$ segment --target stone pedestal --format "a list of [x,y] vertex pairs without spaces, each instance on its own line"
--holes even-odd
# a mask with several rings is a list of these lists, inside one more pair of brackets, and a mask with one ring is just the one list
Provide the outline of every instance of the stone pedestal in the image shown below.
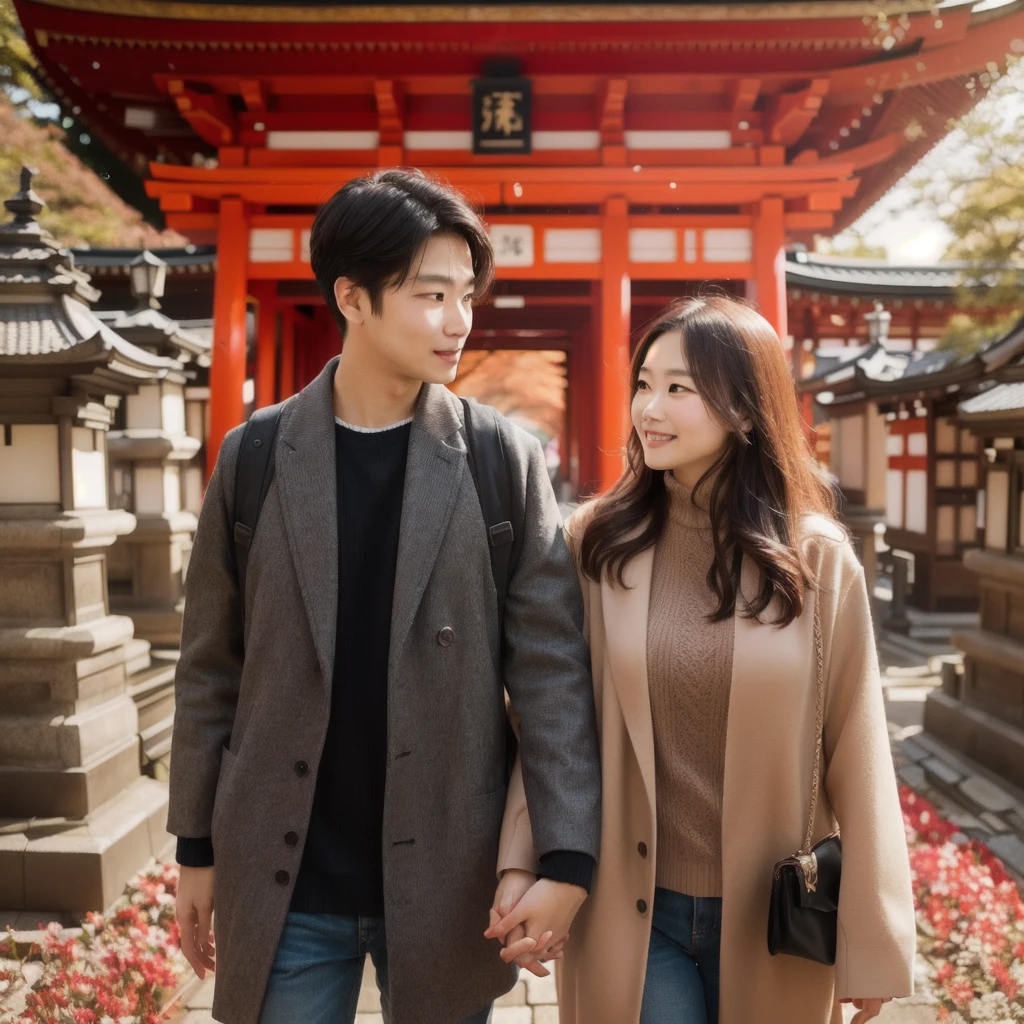
[[964,564],[978,575],[981,591],[981,629],[953,635],[953,643],[964,652],[964,673],[958,680],[958,692],[940,691],[929,696],[925,708],[925,728],[948,745],[995,772],[1014,785],[1024,790],[1024,558],[999,552],[977,550],[966,553]]
[[[184,402],[181,385],[164,382],[140,388],[140,394],[127,399],[127,428],[110,434],[110,455],[115,485],[120,482],[126,503],[136,516],[137,526],[134,532],[119,540],[111,554],[112,604],[116,610],[132,617],[137,635],[159,646],[178,646],[184,597],[183,580],[197,522],[196,514],[182,509],[182,467],[199,451],[200,444],[184,432]],[[133,425],[156,421],[157,426]]]
[[5,204],[16,219],[0,227],[0,651],[0,910],[6,915],[27,910],[66,911],[104,910],[121,892],[127,878],[152,856],[165,856],[171,845],[165,831],[167,788],[140,773],[140,715],[131,672],[151,670],[148,642],[135,640],[132,619],[109,612],[106,553],[114,543],[134,531],[137,519],[127,510],[109,508],[107,435],[121,400],[142,386],[183,379],[180,363],[133,346],[98,320],[89,307],[98,294],[51,236],[33,219],[43,205],[31,188],[31,173],[23,170],[21,192]]
[[132,617],[137,635],[160,647],[179,645],[184,592],[183,581],[198,519],[188,503],[195,501],[196,479],[188,471],[202,444],[188,424],[187,386],[206,374],[205,364],[209,361],[209,341],[182,328],[160,310],[166,264],[146,251],[131,266],[132,291],[138,305],[134,311],[101,314],[106,323],[131,343],[152,354],[172,358],[183,367],[180,374],[167,374],[128,397],[109,439],[114,504],[136,514],[138,529],[115,544],[110,556],[113,608]]
[[[0,843],[0,909],[100,910],[117,897],[128,875],[152,856],[165,854],[166,791],[140,776],[139,712],[129,682],[129,667],[140,657],[131,619],[107,612],[104,549],[135,527],[132,514],[100,508],[61,511],[47,504],[0,504],[0,814],[4,827]],[[87,463],[71,470],[72,490],[83,474],[91,476],[100,496],[105,466]],[[0,457],[0,466],[22,447],[19,427],[11,429],[13,443]],[[42,491],[47,482],[40,476],[34,484]]]

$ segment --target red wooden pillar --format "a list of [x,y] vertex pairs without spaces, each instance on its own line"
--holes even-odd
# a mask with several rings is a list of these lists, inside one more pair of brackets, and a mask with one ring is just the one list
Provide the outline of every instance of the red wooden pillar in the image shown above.
[[246,320],[248,233],[247,217],[242,200],[235,198],[224,198],[220,204],[217,245],[217,269],[214,287],[213,351],[210,373],[210,433],[207,443],[207,477],[212,474],[221,443],[227,432],[242,422],[244,417],[243,388],[246,372]]
[[629,270],[629,236],[627,200],[623,197],[612,197],[606,203],[602,218],[602,269],[600,295],[600,320],[596,336],[594,395],[596,408],[597,474],[602,491],[608,489],[621,475],[624,465],[622,453],[628,434],[628,407],[630,398],[628,380],[631,293]]
[[276,285],[271,281],[258,281],[251,284],[250,290],[258,304],[257,319],[257,357],[255,399],[256,408],[263,408],[274,404],[276,391],[277,336],[277,304]]
[[282,401],[296,393],[295,356],[295,316],[294,307],[286,306],[282,308],[281,331],[280,360],[280,387],[277,400]]
[[771,323],[779,336],[781,344],[785,346],[788,333],[784,246],[785,242],[784,203],[781,198],[771,197],[761,200],[754,222],[754,299],[757,303],[763,316]]
[[309,318],[296,310],[295,319],[295,328],[294,335],[295,339],[296,375],[296,391],[301,390],[311,379],[308,371],[310,334],[309,329]]
[[325,305],[320,305],[314,308],[314,322],[316,334],[316,364],[314,368],[314,374],[318,374],[323,367],[340,351],[341,340],[338,336],[337,329],[334,321]]

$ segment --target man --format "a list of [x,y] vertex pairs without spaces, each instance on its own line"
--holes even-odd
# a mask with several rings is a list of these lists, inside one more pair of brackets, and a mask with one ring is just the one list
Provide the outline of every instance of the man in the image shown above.
[[[241,593],[234,544],[236,472],[244,427],[227,434],[206,496],[189,567],[176,699],[169,821],[182,867],[178,899],[183,951],[201,976],[217,964],[214,1017],[230,1024],[353,1021],[365,954],[372,955],[389,1024],[478,1024],[516,977],[486,938],[507,784],[505,686],[521,720],[519,753],[541,878],[506,871],[493,904],[530,911],[516,951],[549,956],[587,895],[598,851],[600,783],[589,658],[581,632],[582,602],[539,443],[501,417],[498,424],[522,535],[500,623],[488,536],[470,464],[463,405],[449,392],[471,325],[473,304],[492,282],[493,254],[481,220],[458,194],[416,172],[386,171],[348,183],[321,208],[313,224],[309,254],[318,285],[344,339],[343,350],[306,389],[283,404],[273,446],[273,473],[248,552],[245,586]],[[216,962],[209,931],[216,910]]]

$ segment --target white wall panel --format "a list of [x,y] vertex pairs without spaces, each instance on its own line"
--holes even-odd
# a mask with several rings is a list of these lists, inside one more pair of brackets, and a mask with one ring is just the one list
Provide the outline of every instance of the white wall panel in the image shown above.
[[0,433],[0,503],[45,503],[60,503],[59,436],[57,424],[13,424],[11,428],[11,445],[4,444]]

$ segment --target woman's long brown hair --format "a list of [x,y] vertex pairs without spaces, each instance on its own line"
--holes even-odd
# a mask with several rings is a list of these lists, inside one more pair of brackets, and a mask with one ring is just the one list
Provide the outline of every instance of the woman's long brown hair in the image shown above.
[[[769,323],[751,307],[728,296],[678,299],[659,315],[636,348],[630,367],[631,397],[636,393],[639,371],[653,342],[666,333],[681,331],[682,353],[696,389],[711,415],[729,430],[729,438],[714,465],[700,478],[693,490],[694,501],[709,510],[714,529],[714,560],[706,581],[719,601],[710,621],[720,621],[735,615],[743,558],[749,558],[761,572],[758,592],[741,614],[759,617],[777,599],[776,626],[787,625],[802,612],[805,589],[814,584],[799,538],[802,519],[813,513],[835,516],[835,499],[828,479],[812,455],[803,431],[793,380],[778,337]],[[625,587],[623,573],[631,558],[655,544],[667,521],[669,502],[663,472],[646,467],[641,440],[633,428],[626,446],[627,467],[589,522],[580,550],[583,571],[595,581],[605,576]]]

